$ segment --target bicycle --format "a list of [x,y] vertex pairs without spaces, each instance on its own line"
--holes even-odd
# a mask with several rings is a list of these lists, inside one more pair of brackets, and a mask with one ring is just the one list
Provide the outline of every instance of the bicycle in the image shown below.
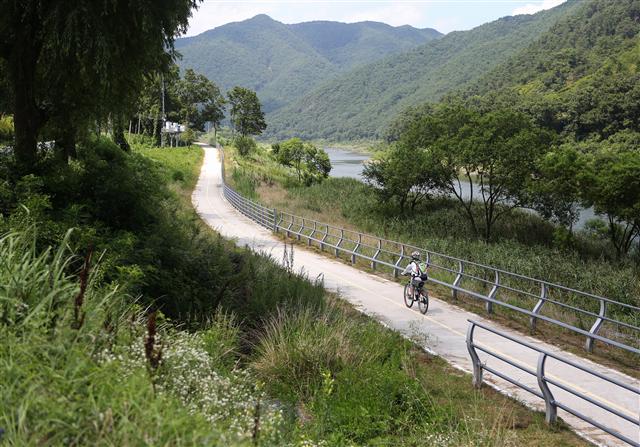
[[426,314],[429,306],[429,300],[428,291],[424,287],[424,281],[421,281],[418,285],[413,288],[415,293],[411,297],[411,290],[413,278],[410,278],[408,282],[404,288],[404,300],[405,304],[408,308],[412,307],[414,302],[417,301],[419,310],[422,314]]

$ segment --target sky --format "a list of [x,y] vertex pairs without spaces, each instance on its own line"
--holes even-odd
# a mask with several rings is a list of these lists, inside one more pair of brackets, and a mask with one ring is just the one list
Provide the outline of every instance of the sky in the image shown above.
[[394,26],[409,25],[420,28],[434,28],[441,32],[446,33],[457,30],[467,30],[487,22],[509,15],[530,14],[559,5],[566,0],[296,0],[204,0],[191,19],[187,36],[192,36],[227,23],[244,20],[259,14],[266,14],[276,20],[286,23],[296,23],[315,20],[329,20],[350,23],[367,20],[387,23]]

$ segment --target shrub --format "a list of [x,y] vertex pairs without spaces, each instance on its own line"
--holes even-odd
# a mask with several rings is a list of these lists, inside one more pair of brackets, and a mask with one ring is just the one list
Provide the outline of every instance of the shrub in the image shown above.
[[192,144],[196,139],[196,134],[193,129],[188,128],[185,132],[182,132],[180,136],[180,140],[187,146]]
[[239,136],[234,139],[234,146],[238,149],[238,153],[242,156],[245,157],[257,148],[256,142],[250,137],[246,136]]
[[10,116],[0,116],[0,142],[6,141],[7,142],[13,140],[14,133],[13,118]]

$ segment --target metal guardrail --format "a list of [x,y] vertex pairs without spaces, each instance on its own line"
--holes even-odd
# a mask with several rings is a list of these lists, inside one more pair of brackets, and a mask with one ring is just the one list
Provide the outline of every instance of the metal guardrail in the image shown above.
[[[585,350],[592,352],[595,340],[640,355],[640,307],[635,306],[560,285],[413,246],[346,229],[265,207],[242,196],[223,182],[224,194],[231,204],[248,217],[268,229],[318,246],[320,250],[331,249],[335,255],[347,254],[354,265],[357,259],[368,261],[372,269],[389,268],[395,277],[403,270],[403,261],[409,261],[411,251],[418,251],[424,254],[427,265],[432,271],[428,281],[450,288],[454,299],[461,293],[483,301],[487,312],[491,313],[495,305],[514,311],[529,318],[530,329],[534,331],[539,320],[558,326],[585,337]],[[541,313],[543,309],[553,306],[572,313],[575,322],[561,321]],[[635,324],[610,317],[606,314],[611,307],[624,308],[632,315],[631,319]],[[617,335],[616,339],[599,334],[604,324],[617,327],[610,333]],[[588,331],[578,326],[586,321]],[[224,180],[224,154],[221,150],[223,171]]]
[[[547,359],[552,358],[566,366],[571,367],[614,385],[635,394],[640,398],[640,389],[601,374],[589,368],[538,347],[481,323],[471,320],[467,320],[470,324],[467,331],[466,342],[473,368],[473,385],[479,388],[483,382],[483,371],[487,371],[545,400],[545,421],[550,424],[556,422],[558,407],[590,424],[635,447],[640,447],[640,441],[632,439],[557,400],[548,385],[552,385],[562,390],[633,424],[640,428],[640,420],[616,409],[604,402],[593,398],[567,384],[547,375],[545,369]],[[519,363],[474,341],[474,334],[476,326],[538,353],[537,367],[535,370]],[[481,362],[477,351],[481,351],[491,356],[537,378],[539,389],[535,389]]]
[[[585,349],[591,353],[595,340],[640,355],[638,347],[597,334],[606,322],[623,328],[630,332],[626,339],[637,343],[640,338],[640,327],[606,316],[607,309],[612,306],[620,306],[638,314],[635,318],[640,318],[640,308],[559,285],[442,254],[411,245],[389,240],[278,211],[274,232],[282,231],[288,237],[295,236],[298,240],[305,239],[310,246],[313,242],[322,250],[333,249],[336,257],[341,253],[349,255],[353,264],[358,258],[368,261],[373,271],[381,266],[389,268],[396,277],[403,269],[403,264],[409,261],[411,251],[418,251],[424,254],[426,263],[432,272],[428,280],[451,289],[453,298],[462,293],[484,301],[487,312],[492,313],[494,304],[528,316],[531,330],[535,330],[538,319],[550,323],[584,336],[586,340]],[[581,317],[588,317],[594,319],[589,330],[541,314],[542,307],[552,305],[571,311]],[[597,302],[600,307],[598,313],[558,300],[564,296],[577,301],[584,299]],[[499,290],[508,295],[512,302],[499,298]],[[532,309],[524,308],[524,303],[535,301]],[[534,288],[539,288],[539,294],[532,292]]]
[[245,198],[238,194],[236,191],[224,184],[224,195],[231,204],[243,214],[262,226],[273,231],[277,213],[275,210],[269,209]]
[[222,167],[223,187],[223,193],[226,199],[237,209],[243,214],[252,220],[264,227],[273,231],[275,231],[276,218],[277,214],[276,210],[267,208],[251,200],[244,197],[227,185],[226,180],[224,157],[224,152],[220,150]]

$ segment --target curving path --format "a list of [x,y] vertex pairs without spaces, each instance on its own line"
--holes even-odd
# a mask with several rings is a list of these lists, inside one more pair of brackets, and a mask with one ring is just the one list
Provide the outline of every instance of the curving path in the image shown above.
[[[422,315],[416,310],[406,308],[403,303],[401,285],[364,272],[340,262],[296,246],[294,261],[297,270],[303,270],[310,279],[323,278],[325,287],[338,293],[359,309],[420,343],[428,351],[443,357],[455,367],[471,373],[471,364],[465,342],[468,318],[483,322],[543,348],[636,387],[640,387],[640,381],[608,368],[578,357],[529,336],[523,335],[432,297],[427,315]],[[193,204],[201,217],[213,228],[225,237],[235,239],[237,244],[270,255],[278,261],[283,257],[283,242],[270,232],[239,213],[225,199],[222,192],[221,165],[217,149],[204,145],[205,156],[199,180],[192,197]],[[570,367],[564,366],[549,358],[547,364],[547,375],[567,384],[598,400],[605,402],[636,420],[640,419],[640,400],[634,394]],[[574,408],[640,443],[640,432],[637,427],[551,385],[552,392],[558,401],[569,404]],[[537,355],[525,348],[477,328],[475,340],[511,359],[536,370]],[[559,409],[557,414],[574,428],[577,433],[597,445],[622,446],[626,444]],[[486,372],[484,382],[537,410],[544,411],[543,400]],[[536,378],[493,358],[489,358],[480,352],[481,361],[538,390]]]

